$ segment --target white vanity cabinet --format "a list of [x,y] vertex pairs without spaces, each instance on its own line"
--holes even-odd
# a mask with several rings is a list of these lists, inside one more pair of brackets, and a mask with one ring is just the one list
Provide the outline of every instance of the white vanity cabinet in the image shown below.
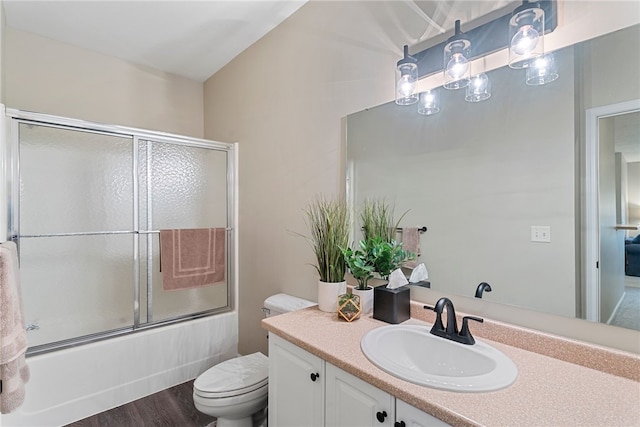
[[320,426],[335,427],[438,427],[449,425],[440,420],[400,400],[368,383],[304,350],[274,334],[269,333],[269,425],[280,427]]
[[298,427],[302,426],[317,427],[324,427],[324,391],[325,361],[275,335],[269,333],[269,370],[268,401],[268,422],[269,426],[288,427]]
[[329,427],[352,426],[393,426],[394,416],[394,398],[389,394],[336,367],[330,363],[326,363],[325,396],[325,425]]

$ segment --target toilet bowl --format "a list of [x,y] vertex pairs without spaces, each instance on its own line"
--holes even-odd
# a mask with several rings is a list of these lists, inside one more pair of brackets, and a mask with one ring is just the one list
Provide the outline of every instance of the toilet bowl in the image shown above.
[[201,412],[218,418],[217,427],[252,427],[252,415],[266,407],[268,392],[268,358],[260,352],[231,359],[214,366],[198,377],[194,382],[194,391],[193,395],[195,407]]
[[[254,427],[254,424],[260,425],[263,420],[259,415],[264,412],[268,401],[268,357],[258,352],[249,355],[237,357],[220,363],[210,368],[199,376],[194,382],[193,398],[196,409],[203,413],[217,418],[217,427]],[[308,307],[316,303],[285,294],[277,294],[266,299],[263,310],[268,317]]]

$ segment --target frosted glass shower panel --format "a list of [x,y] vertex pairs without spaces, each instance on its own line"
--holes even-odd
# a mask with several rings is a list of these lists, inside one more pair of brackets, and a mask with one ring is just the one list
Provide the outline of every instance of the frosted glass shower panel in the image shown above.
[[[227,152],[220,150],[156,142],[140,142],[140,159],[146,158],[146,162],[140,161],[140,176],[147,183],[141,182],[140,203],[141,220],[151,220],[154,229],[227,227]],[[146,212],[150,206],[152,212]],[[145,190],[150,192],[145,195]]]
[[133,178],[132,167],[133,161],[132,138],[75,130],[21,123],[19,127],[20,149],[20,227],[22,235],[99,231],[131,230],[133,217]]
[[[139,159],[147,158],[139,163],[140,179],[147,182],[139,184],[140,228],[154,230],[171,229],[228,227],[227,208],[228,192],[228,182],[227,151],[203,147],[144,141],[140,143]],[[228,273],[224,282],[200,288],[175,291],[164,291],[162,285],[162,274],[159,270],[160,260],[158,234],[151,234],[149,238],[141,240],[141,252],[145,252],[146,257],[141,257],[141,265],[149,269],[150,274],[140,282],[151,288],[153,310],[149,320],[155,322],[190,314],[228,307]],[[227,248],[229,241],[229,234],[227,234]],[[229,262],[227,257],[227,273]]]
[[26,324],[36,326],[27,332],[30,347],[87,335],[133,326],[133,287],[132,275],[134,270],[133,235],[114,235],[29,238],[20,240],[20,257],[23,298]]

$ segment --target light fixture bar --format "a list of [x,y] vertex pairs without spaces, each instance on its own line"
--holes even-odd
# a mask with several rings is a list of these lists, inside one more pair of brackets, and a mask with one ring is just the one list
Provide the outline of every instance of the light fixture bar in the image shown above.
[[[512,14],[512,10],[504,15],[484,24],[469,30],[465,31],[466,36],[472,41],[473,46],[469,60],[475,59],[497,51],[509,47],[510,43],[508,27]],[[443,42],[419,52],[410,55],[416,59],[418,68],[418,78],[434,74],[443,70],[442,52],[448,41]],[[545,13],[545,29],[544,33],[547,34],[555,30],[558,24],[557,9],[557,0],[541,0],[537,2]]]

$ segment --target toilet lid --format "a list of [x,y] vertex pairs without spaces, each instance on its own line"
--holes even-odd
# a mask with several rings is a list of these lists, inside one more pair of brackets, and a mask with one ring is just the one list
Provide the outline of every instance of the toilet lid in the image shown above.
[[268,358],[263,354],[259,352],[231,359],[214,366],[206,371],[197,378],[194,383],[194,392],[202,397],[217,398],[234,396],[250,392],[268,384]]

